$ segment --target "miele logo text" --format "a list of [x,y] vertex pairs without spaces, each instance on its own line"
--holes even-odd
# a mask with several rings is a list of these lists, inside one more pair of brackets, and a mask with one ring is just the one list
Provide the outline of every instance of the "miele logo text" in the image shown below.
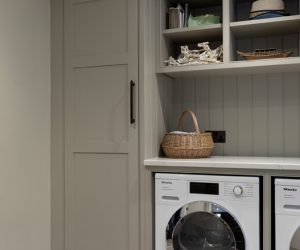
[[284,191],[292,191],[296,192],[298,190],[295,188],[283,188]]
[[168,181],[161,181],[162,184],[172,184],[172,182]]

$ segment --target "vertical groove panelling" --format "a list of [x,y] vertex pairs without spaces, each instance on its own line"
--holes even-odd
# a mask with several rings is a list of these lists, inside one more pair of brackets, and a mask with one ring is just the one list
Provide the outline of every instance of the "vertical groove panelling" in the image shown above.
[[166,110],[168,110],[169,106],[168,104],[169,96],[169,85],[170,79],[169,77],[165,77],[164,79],[163,90],[163,94],[164,95],[160,94],[160,100],[161,98],[163,103],[163,107],[161,110],[162,121],[161,122],[162,126],[161,135],[161,141],[167,129],[168,125],[168,118]]
[[167,93],[168,98],[167,109],[164,111],[167,113],[166,118],[168,121],[166,128],[167,133],[168,132],[171,131],[171,126],[170,122],[172,118],[172,97],[173,99],[172,93],[173,95],[172,89],[173,81],[170,79],[167,84],[168,84]]
[[165,121],[164,110],[166,110],[167,106],[167,99],[166,101],[167,95],[167,91],[166,93],[167,85],[167,79],[169,79],[165,76],[161,76],[162,79],[157,81],[159,82],[163,81],[162,82],[162,84],[160,83],[158,85],[158,103],[161,105],[158,105],[157,110],[158,114],[157,114],[159,118],[157,122],[158,122],[159,132],[158,137],[159,139],[164,132],[165,130],[165,125],[166,125]]
[[[210,77],[209,82],[209,117],[210,129],[213,130],[223,130],[224,124],[223,116],[224,112],[223,107],[224,100],[223,99],[223,78],[221,77]],[[218,143],[219,144],[215,144],[214,155],[223,155],[223,145]]]
[[159,150],[162,137],[163,132],[164,134],[165,129],[164,124],[163,109],[165,109],[165,98],[162,97],[162,95],[165,95],[165,86],[166,88],[165,76],[163,76],[163,82],[162,84],[158,84],[158,90],[159,90],[158,94],[157,117],[158,117],[157,124],[158,129],[157,134],[157,150]]
[[268,100],[268,92],[266,74],[261,74],[259,75],[254,75],[252,79],[253,81],[253,122],[252,120],[253,128],[253,155],[260,156],[266,156],[268,153],[268,119],[267,121],[268,114],[268,110],[267,106]]
[[157,125],[157,121],[159,118],[156,113],[157,107],[158,103],[157,105],[158,100],[157,93],[157,84],[158,83],[154,82],[154,85],[152,89],[152,99],[153,103],[151,112],[153,113],[152,118],[153,116],[152,125],[153,129],[152,130],[153,134],[152,139],[152,154],[154,154],[155,155],[158,151],[156,147],[157,143],[156,144],[157,140],[158,129],[156,125]]
[[[182,110],[189,107],[195,110],[201,130],[226,130],[226,144],[215,144],[216,148],[213,155],[243,155],[266,156],[300,156],[300,72],[282,74],[281,73],[235,76],[213,77],[200,77],[193,80],[189,79],[181,79],[169,83],[172,90],[172,96],[171,103],[168,109],[170,127],[176,128],[178,116]],[[257,39],[253,41],[253,46],[263,45],[266,40],[261,40]],[[189,120],[189,126],[191,126],[191,121]]]
[[283,91],[282,80],[282,74],[277,73],[275,74],[268,75],[268,84],[269,94],[268,99],[269,101],[268,106],[269,112],[268,116],[269,122],[268,120],[269,125],[268,129],[269,147],[268,145],[269,150],[268,155],[277,156],[283,156],[283,141],[284,143],[283,132],[284,127],[283,124],[283,96],[282,89]]
[[159,76],[157,80],[158,84],[157,83],[156,96],[155,100],[156,106],[155,114],[156,120],[156,138],[154,148],[155,152],[159,152],[160,148],[161,142],[165,133],[169,130],[170,117],[168,113],[170,109],[173,109],[170,105],[172,95],[170,87],[172,86],[172,80],[169,78],[165,76]]
[[204,77],[200,78],[196,78],[195,81],[195,93],[196,103],[195,110],[201,132],[209,129],[209,119],[208,98],[208,79],[207,77]]
[[[268,118],[267,100],[268,96],[267,91],[267,80],[265,74],[261,74],[259,75],[253,75],[252,79],[253,87],[253,119],[252,123],[253,129],[253,138],[252,149],[253,155],[260,156],[266,156],[268,153],[268,123],[267,116]],[[267,48],[267,43],[266,39],[262,37],[263,38],[254,38],[252,41],[252,49]]]
[[[252,43],[251,39],[239,39],[241,40],[237,40],[237,50],[242,51],[251,51],[252,49]],[[239,55],[237,56],[238,60],[245,60],[240,56]]]
[[285,73],[283,77],[284,83],[284,104],[283,102],[284,108],[284,156],[298,156],[300,151],[299,140],[300,135],[299,130],[300,125],[299,122],[299,90],[298,73]]
[[266,38],[267,42],[267,47],[270,48],[275,48],[281,50],[281,51],[284,50],[283,45],[283,36],[271,36]]
[[150,156],[155,155],[154,152],[154,146],[153,148],[155,137],[156,129],[154,126],[155,124],[154,119],[156,119],[155,115],[153,111],[155,106],[154,100],[153,100],[155,96],[154,95],[154,88],[152,85],[149,89],[150,95],[149,93],[150,99],[151,107],[149,107],[149,113],[152,118],[149,121],[150,124],[148,128],[149,128],[149,132],[151,135],[148,140],[149,146],[149,154]]
[[283,37],[283,45],[284,51],[291,51],[292,53],[293,54],[290,56],[296,57],[294,56],[299,56],[299,46],[298,48],[299,42],[299,35],[297,34],[291,34]]
[[[189,109],[194,111],[195,109],[195,86],[195,82],[193,78],[189,78],[180,86],[182,86],[181,90],[182,94],[182,102],[181,111]],[[184,120],[183,129],[185,131],[195,132],[195,128],[190,117],[186,116]]]
[[286,1],[284,2],[289,2],[287,3],[289,4],[285,3],[285,10],[286,12],[291,14],[294,15],[298,13],[299,13],[298,10],[299,1]]
[[159,147],[158,147],[160,135],[161,128],[160,124],[161,126],[160,120],[161,122],[161,116],[159,111],[160,109],[161,103],[159,97],[159,92],[158,84],[156,84],[155,89],[155,103],[154,108],[155,118],[154,125],[156,130],[155,133],[155,138],[154,142],[153,147],[154,152],[159,152]]
[[182,87],[181,80],[177,80],[175,81],[174,82],[173,88],[172,103],[173,103],[172,107],[173,108],[169,111],[172,112],[172,120],[171,125],[172,123],[171,130],[176,130],[177,128],[177,123],[179,115],[182,109],[181,107],[182,105],[182,93],[181,91]]
[[163,85],[163,97],[160,93],[160,98],[162,103],[162,107],[160,111],[161,115],[161,134],[160,132],[161,140],[166,130],[166,128],[167,122],[166,122],[164,110],[168,109],[167,108],[167,100],[168,96],[167,93],[168,83],[168,79],[169,78],[165,77],[165,81]]
[[[156,126],[159,124],[158,121],[160,118],[157,113],[157,105],[159,105],[159,94],[158,84],[162,83],[157,79],[156,75],[151,73],[157,72],[156,71],[156,54],[152,52],[156,51],[156,48],[155,39],[150,39],[151,42],[149,44],[150,47],[149,60],[151,62],[149,70],[149,75],[151,78],[149,82],[151,85],[150,89],[151,91],[151,118],[152,118],[150,122],[151,122],[150,128],[152,129],[148,132],[150,133],[152,132],[150,144],[151,142],[152,154],[153,156],[157,156],[159,151],[157,147],[158,135],[159,128]],[[149,37],[154,38],[158,38],[156,35],[157,30],[156,28],[159,24],[159,17],[158,19],[159,13],[155,12],[156,14],[153,19],[150,20],[150,30]],[[152,9],[152,8],[156,10],[159,3],[158,4],[158,1],[153,4],[152,4],[150,8]]]
[[258,49],[265,48],[267,47],[266,43],[266,39],[262,37],[258,37],[260,38],[256,38],[252,39],[252,49]]
[[253,134],[252,127],[252,79],[250,75],[245,76],[238,76],[238,82],[237,86],[238,90],[238,120],[239,118],[238,127],[238,155],[244,156],[248,155],[252,155],[252,148],[253,150],[252,143]]
[[237,143],[238,141],[238,105],[237,82],[237,78],[234,76],[228,76],[224,78],[224,129],[226,132],[226,143],[224,146],[224,155],[237,155],[238,153]]

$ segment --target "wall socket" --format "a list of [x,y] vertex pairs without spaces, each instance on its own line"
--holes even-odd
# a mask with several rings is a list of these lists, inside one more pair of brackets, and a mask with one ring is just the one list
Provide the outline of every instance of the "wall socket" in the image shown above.
[[213,142],[216,143],[225,143],[226,141],[226,131],[207,131],[205,132],[210,132],[212,134]]

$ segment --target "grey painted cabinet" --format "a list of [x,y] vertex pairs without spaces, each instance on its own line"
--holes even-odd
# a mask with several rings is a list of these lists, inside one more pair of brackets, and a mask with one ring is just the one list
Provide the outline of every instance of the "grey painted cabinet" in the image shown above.
[[[64,12],[65,66],[65,195],[65,250],[112,250],[116,249],[129,250],[139,250],[138,234],[138,130],[137,83],[130,92],[130,80],[136,82],[138,78],[138,9],[137,0],[103,0],[99,1],[81,0],[65,0]],[[136,119],[133,124],[130,118],[130,114]],[[132,100],[135,109],[129,109]]]

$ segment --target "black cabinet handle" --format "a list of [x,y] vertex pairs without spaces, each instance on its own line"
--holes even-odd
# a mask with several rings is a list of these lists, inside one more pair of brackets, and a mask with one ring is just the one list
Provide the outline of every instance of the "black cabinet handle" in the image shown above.
[[135,123],[134,112],[134,90],[135,84],[131,79],[130,84],[130,123],[133,124]]

